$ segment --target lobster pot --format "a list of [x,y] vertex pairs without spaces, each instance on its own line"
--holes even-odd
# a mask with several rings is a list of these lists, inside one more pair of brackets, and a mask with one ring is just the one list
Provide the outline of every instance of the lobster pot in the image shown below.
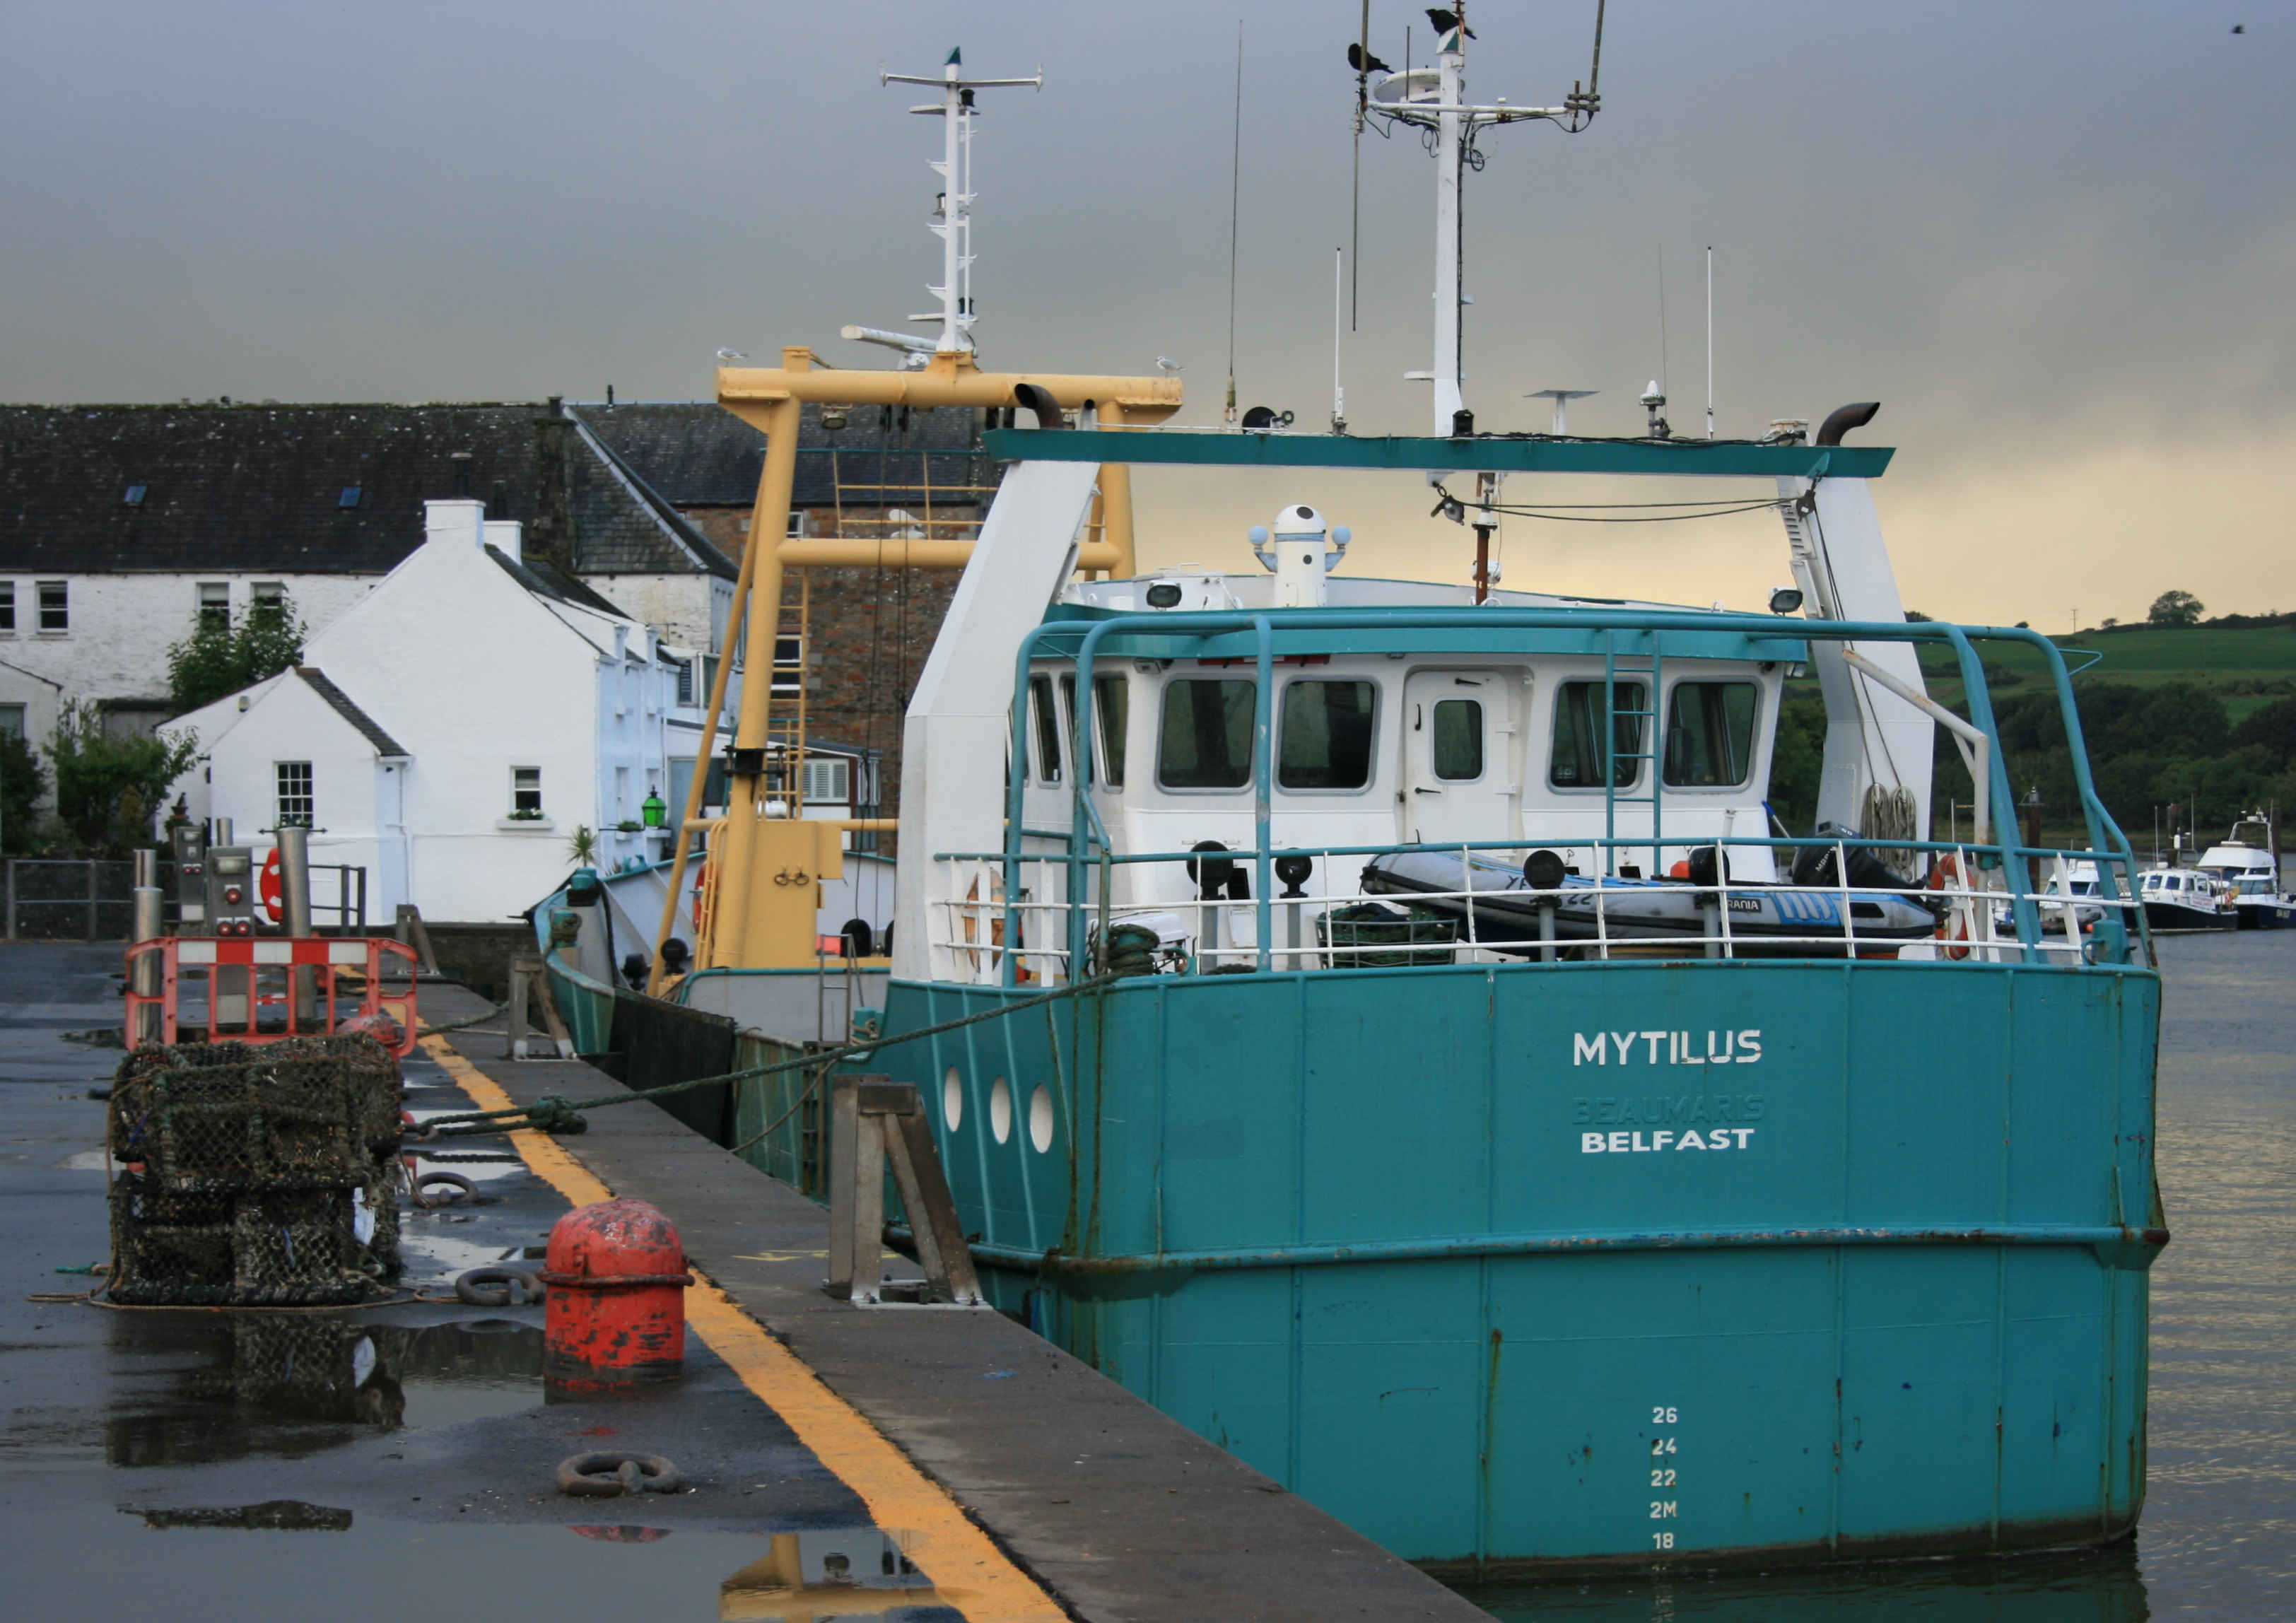
[[395,1156],[400,1143],[396,1061],[370,1037],[294,1039],[269,1045],[195,1045],[140,1050],[122,1062],[107,1117],[110,1153],[126,1168],[111,1187],[111,1208],[114,1258],[108,1294],[120,1303],[258,1307],[356,1303],[381,1296],[399,1266]]

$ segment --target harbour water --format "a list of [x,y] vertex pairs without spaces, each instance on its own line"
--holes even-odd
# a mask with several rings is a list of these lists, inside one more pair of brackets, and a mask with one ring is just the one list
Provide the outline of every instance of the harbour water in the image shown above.
[[1680,1574],[1581,1584],[1485,1586],[1466,1592],[1506,1623],[1557,1617],[1602,1623],[1801,1623],[1801,1619],[1986,1619],[1989,1623],[2119,1623],[2182,1614],[2234,1623],[2296,1617],[2296,937],[2275,930],[2169,938],[2159,944],[2165,983],[2159,1094],[2159,1172],[2174,1240],[2153,1268],[2149,1497],[2136,1540],[2103,1552],[1995,1562],[1929,1563],[1711,1578]]

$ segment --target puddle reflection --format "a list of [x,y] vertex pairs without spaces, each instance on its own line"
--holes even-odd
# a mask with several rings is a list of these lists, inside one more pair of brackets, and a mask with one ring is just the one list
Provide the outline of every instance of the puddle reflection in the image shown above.
[[295,1457],[348,1442],[363,1431],[449,1424],[537,1406],[542,1400],[543,1333],[539,1326],[507,1319],[476,1319],[425,1326],[384,1324],[331,1316],[242,1314],[222,1318],[135,1317],[120,1321],[119,1349],[137,1356],[195,1357],[156,1398],[126,1406],[105,1421],[106,1462],[122,1469],[194,1464],[259,1455]]
[[720,1588],[718,1615],[721,1619],[823,1619],[849,1617],[896,1617],[922,1619],[960,1610],[967,1596],[939,1587],[908,1559],[898,1538],[872,1526],[774,1533],[769,1553],[726,1579]]

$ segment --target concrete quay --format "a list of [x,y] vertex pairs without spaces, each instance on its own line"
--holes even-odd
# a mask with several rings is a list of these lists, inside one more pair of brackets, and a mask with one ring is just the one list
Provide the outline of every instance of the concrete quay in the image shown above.
[[[1474,1619],[1486,1614],[1008,1319],[988,1310],[853,1308],[823,1294],[826,1212],[643,1102],[595,1112],[585,1135],[485,1136],[423,1146],[478,1184],[480,1203],[406,1214],[406,1286],[434,1297],[465,1266],[533,1258],[569,1204],[613,1196],[650,1200],[677,1225],[694,1270],[685,1379],[642,1398],[569,1400],[543,1390],[541,1310],[419,1301],[324,1316],[119,1309],[28,1299],[84,1291],[108,1246],[101,1088],[120,1056],[63,1037],[119,1022],[117,947],[17,946],[0,954],[0,1503],[21,1553],[12,1604],[123,1617],[160,1602],[172,1618],[304,1618],[320,1594],[338,1620],[451,1615],[884,1616],[927,1619]],[[414,1115],[625,1091],[583,1063],[502,1060],[503,1036],[481,1026],[429,1037],[404,1068]],[[552,1473],[570,1454],[617,1447],[672,1457],[689,1491],[603,1501],[559,1496]],[[488,1005],[460,987],[424,987],[423,1013],[439,1023],[481,1015]]]

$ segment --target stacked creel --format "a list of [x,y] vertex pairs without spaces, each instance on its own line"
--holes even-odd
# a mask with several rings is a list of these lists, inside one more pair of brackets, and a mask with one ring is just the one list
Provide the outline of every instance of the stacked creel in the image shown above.
[[193,1044],[138,1049],[121,1062],[108,1112],[108,1149],[123,1169],[111,1188],[113,1261],[107,1295],[124,1304],[268,1307],[348,1304],[381,1298],[398,1272],[397,1154],[400,1147],[400,1081],[394,1056],[370,1036],[293,1038],[268,1045]]

